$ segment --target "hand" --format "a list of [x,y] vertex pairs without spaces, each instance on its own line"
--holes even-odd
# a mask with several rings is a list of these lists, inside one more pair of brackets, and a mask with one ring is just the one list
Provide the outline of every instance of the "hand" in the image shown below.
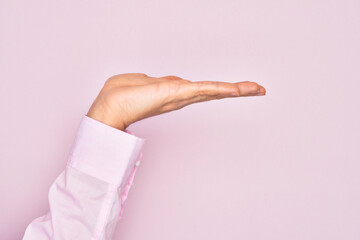
[[103,87],[88,111],[87,116],[120,130],[124,130],[131,124],[142,119],[179,109],[196,102],[200,102],[231,97],[258,96],[265,95],[266,91],[264,87],[254,82],[245,81],[233,83],[214,81],[203,81],[193,82],[176,76],[152,77],[142,73],[126,73],[113,76],[106,81]]

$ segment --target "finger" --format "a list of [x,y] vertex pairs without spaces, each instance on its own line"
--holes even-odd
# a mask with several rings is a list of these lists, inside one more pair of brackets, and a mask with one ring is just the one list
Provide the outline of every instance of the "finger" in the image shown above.
[[[176,91],[178,92],[176,100],[167,105],[164,109],[166,111],[170,111],[180,109],[186,106],[194,103],[208,101],[216,99],[220,99],[230,97],[237,97],[256,96],[265,95],[266,91],[264,87],[254,82],[249,82],[249,81],[233,83],[210,81],[192,82],[187,80],[186,84],[179,84],[183,87],[179,88],[183,91]],[[195,84],[200,82],[200,86]]]
[[[249,86],[248,82],[243,82],[239,83],[235,83],[237,86],[239,90],[239,94],[238,95],[234,95],[235,97],[239,97],[256,96],[261,96],[266,94],[266,89],[262,86],[256,83],[254,83],[258,85]],[[251,83],[253,83],[252,81]]]
[[181,105],[184,106],[198,102],[208,101],[216,99],[220,99],[232,97],[240,97],[257,96],[261,96],[266,94],[266,89],[262,86],[254,82],[249,82],[249,81],[233,83],[220,82],[202,81],[200,84],[200,92],[193,94],[190,98],[184,99]]
[[[207,95],[202,95],[194,96],[191,98],[186,99],[181,101],[182,102],[177,103],[178,106],[177,109],[184,107],[188,105],[196,103],[209,101],[217,99],[222,99],[232,97],[240,97],[236,95],[230,95],[227,93],[224,94],[220,94],[211,96]],[[245,94],[241,95],[241,97],[258,96],[266,95],[264,94],[266,93],[262,91],[264,90],[260,90],[260,92],[256,94]],[[261,88],[264,89],[265,91],[265,88]]]
[[246,96],[258,94],[260,91],[264,91],[263,87],[258,84],[254,82],[246,81],[242,82],[232,83],[216,81],[201,81],[197,82],[193,82],[192,84],[191,92],[192,90],[192,96],[196,96],[200,95],[209,96],[226,95],[230,97],[239,96]]
[[162,79],[175,80],[179,80],[183,79],[177,76],[169,75],[170,76],[164,76],[159,78]]
[[167,111],[172,110],[177,110],[182,108],[188,105],[195,103],[209,101],[211,100],[224,98],[227,96],[225,95],[209,96],[201,95],[197,95],[199,96],[194,96],[191,98],[185,100],[173,102],[170,106],[169,104]]

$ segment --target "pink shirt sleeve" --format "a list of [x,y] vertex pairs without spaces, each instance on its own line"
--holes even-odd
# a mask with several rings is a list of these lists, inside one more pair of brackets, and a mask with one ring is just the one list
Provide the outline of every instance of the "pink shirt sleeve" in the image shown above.
[[69,155],[66,168],[51,185],[48,196],[50,209],[48,213],[33,220],[26,229],[23,239],[28,240],[59,239],[65,240],[84,239],[98,240],[111,239],[118,221],[121,217],[125,201],[133,182],[134,176],[142,155],[142,147],[146,140],[138,137],[128,130],[123,131],[116,129],[84,115],[81,120],[80,125]]

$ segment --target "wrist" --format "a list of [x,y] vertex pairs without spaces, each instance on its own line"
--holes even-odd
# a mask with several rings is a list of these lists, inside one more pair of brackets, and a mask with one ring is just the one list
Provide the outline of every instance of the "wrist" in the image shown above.
[[112,127],[122,131],[126,131],[124,130],[128,127],[125,124],[120,121],[116,121],[113,119],[107,116],[106,114],[95,112],[90,109],[86,116]]

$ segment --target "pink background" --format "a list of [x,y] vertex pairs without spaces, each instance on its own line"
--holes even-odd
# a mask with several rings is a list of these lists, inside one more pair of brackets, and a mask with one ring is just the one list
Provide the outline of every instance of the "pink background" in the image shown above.
[[140,121],[129,127],[136,135],[147,139],[142,160],[125,206],[123,218],[117,227],[115,239],[137,240],[152,239],[174,240],[193,239],[244,239],[249,240],[360,239],[360,112],[360,43],[360,1],[293,0],[192,1],[188,0],[126,1],[13,1],[0,2],[0,133],[0,239],[20,239],[31,220],[46,213],[48,209],[47,194],[51,184],[64,168],[80,119],[86,112],[107,78],[115,74],[130,72],[141,72],[153,76],[176,75],[193,81],[208,80],[233,82],[249,80],[258,82],[267,89],[266,97],[234,98],[194,104],[180,110]]

